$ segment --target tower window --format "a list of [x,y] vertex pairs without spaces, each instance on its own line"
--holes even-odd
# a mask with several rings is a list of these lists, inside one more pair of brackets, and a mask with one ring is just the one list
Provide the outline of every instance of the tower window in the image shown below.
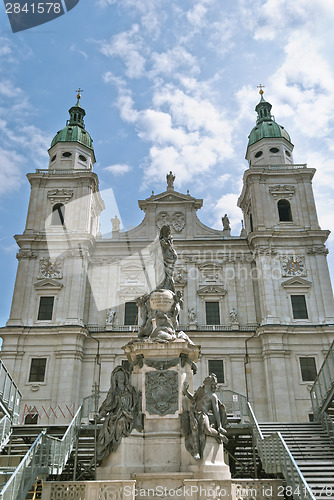
[[87,158],[83,155],[80,154],[79,157],[80,160],[84,162],[88,161],[87,160]]
[[57,204],[53,206],[52,211],[51,225],[64,225],[65,207],[63,204]]
[[31,382],[44,382],[45,378],[46,364],[47,358],[32,358],[31,363],[29,377],[28,381]]
[[138,323],[138,308],[136,303],[134,302],[127,302],[126,301],[125,306],[124,325],[134,325]]
[[262,156],[263,152],[261,151],[259,151],[254,154],[255,158],[258,158]]
[[72,155],[72,153],[70,152],[65,152],[61,155],[66,158],[73,156]]
[[220,319],[219,302],[207,302],[205,303],[206,313],[206,324],[209,325],[219,325],[220,323]]
[[56,155],[55,155],[51,158],[51,162],[54,162],[56,158]]
[[279,151],[280,150],[276,147],[272,147],[271,149],[270,147],[270,152],[274,153],[278,153]]
[[288,200],[283,199],[278,201],[278,206],[279,218],[280,222],[283,222],[292,221],[292,217],[291,208],[290,204]]
[[287,150],[286,149],[285,154],[289,157],[291,157],[291,153]]
[[313,382],[316,378],[317,373],[315,359],[314,357],[301,357],[299,358],[301,373],[302,381],[305,382]]
[[52,316],[54,303],[54,296],[47,296],[43,297],[40,297],[40,301],[38,315],[37,319],[40,320],[52,320]]
[[215,374],[217,378],[218,383],[223,383],[225,382],[224,373],[224,364],[223,360],[208,360],[208,365],[209,375],[211,374]]
[[293,314],[293,318],[296,319],[308,319],[308,315],[305,296],[303,295],[291,295],[291,299]]

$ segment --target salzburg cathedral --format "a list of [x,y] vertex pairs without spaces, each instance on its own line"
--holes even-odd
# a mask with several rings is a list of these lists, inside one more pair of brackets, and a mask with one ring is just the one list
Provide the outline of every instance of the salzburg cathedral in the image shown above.
[[[138,210],[143,211],[143,221],[136,227],[122,232],[117,215],[111,219],[112,231],[102,237],[99,218],[105,207],[97,175],[94,171],[95,156],[92,139],[86,127],[79,93],[64,128],[56,133],[50,145],[48,165],[27,175],[31,191],[24,233],[16,234],[18,267],[9,320],[0,331],[2,339],[1,360],[20,396],[15,425],[24,428],[62,426],[65,430],[82,404],[88,408],[80,424],[94,427],[94,417],[109,389],[111,375],[118,366],[126,373],[135,374],[146,355],[138,346],[147,343],[144,302],[158,289],[165,272],[172,270],[173,324],[177,332],[176,345],[187,344],[188,348],[180,354],[193,378],[193,392],[210,376],[215,373],[217,394],[226,407],[228,444],[224,444],[226,461],[236,478],[241,465],[235,454],[244,435],[252,435],[251,426],[255,415],[264,438],[266,433],[280,431],[279,422],[301,426],[320,425],[320,414],[326,413],[334,397],[334,353],[327,373],[330,381],[316,386],[322,365],[326,362],[334,337],[334,303],[328,267],[326,241],[330,232],[319,226],[312,185],[316,170],[310,165],[294,163],[292,139],[284,127],[276,122],[261,89],[254,117],[255,125],[245,140],[247,165],[243,176],[243,186],[238,201],[243,217],[241,234],[232,236],[228,214],[222,214],[222,230],[212,229],[201,222],[203,200],[175,190],[173,166],[165,174],[166,190],[138,201]],[[170,371],[172,342],[158,335],[154,352],[165,348],[161,366],[150,360],[156,371]],[[177,256],[167,270],[162,235],[167,226],[170,232],[168,241]],[[258,441],[253,443],[253,450],[262,462],[262,469],[273,476],[278,472],[268,469]],[[26,496],[16,498],[70,498],[109,499],[113,496]],[[145,386],[146,402],[142,409],[144,421],[149,422],[148,386]],[[79,481],[78,456],[73,460],[71,480]],[[328,444],[331,466],[334,471],[334,447]],[[157,330],[158,314],[149,321]],[[261,422],[273,424],[269,431],[261,427]],[[87,478],[87,463],[82,474],[86,481],[99,477]],[[137,430],[130,437],[124,437],[122,442],[136,437]],[[291,483],[282,471],[280,478]],[[315,496],[298,496],[306,499],[319,498]]]

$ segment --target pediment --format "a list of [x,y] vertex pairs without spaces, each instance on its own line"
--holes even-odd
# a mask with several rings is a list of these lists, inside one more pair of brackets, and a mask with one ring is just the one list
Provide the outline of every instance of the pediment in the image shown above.
[[150,205],[162,204],[166,204],[166,203],[175,205],[176,204],[192,204],[196,210],[202,207],[203,203],[203,199],[197,199],[187,194],[180,193],[176,191],[172,190],[167,190],[166,192],[160,193],[156,195],[152,194],[148,199],[138,201],[139,208],[145,211],[149,208]]
[[198,291],[197,290],[198,295],[202,297],[209,296],[221,296],[219,297],[225,296],[227,292],[222,286],[216,285],[208,285],[206,286],[200,287]]
[[300,277],[293,277],[283,282],[282,285],[288,292],[300,292],[307,293],[310,288],[313,284],[311,282]]
[[55,280],[46,278],[41,280],[40,280],[34,284],[35,289],[39,291],[44,290],[50,290],[59,291],[63,286],[64,285]]

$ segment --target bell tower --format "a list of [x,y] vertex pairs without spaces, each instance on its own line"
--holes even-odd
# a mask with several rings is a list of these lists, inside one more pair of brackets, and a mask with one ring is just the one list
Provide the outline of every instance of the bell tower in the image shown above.
[[[47,169],[39,169],[27,175],[31,188],[31,192],[25,229],[23,233],[15,236],[19,249],[17,256],[19,261],[10,317],[2,334],[3,340],[2,357],[22,390],[25,399],[33,406],[38,392],[37,400],[49,401],[50,406],[61,403],[69,406],[77,403],[77,388],[80,380],[83,344],[87,334],[85,304],[88,283],[87,274],[88,264],[99,234],[99,216],[104,207],[99,191],[98,177],[93,171],[95,156],[91,138],[84,125],[85,110],[80,105],[81,95],[78,91],[76,104],[69,110],[70,117],[65,127],[56,134],[49,150],[49,164]],[[37,368],[41,371],[35,376]]]

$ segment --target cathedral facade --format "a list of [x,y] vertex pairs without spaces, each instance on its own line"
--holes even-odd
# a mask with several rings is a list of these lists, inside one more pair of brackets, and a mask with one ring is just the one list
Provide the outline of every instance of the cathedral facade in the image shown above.
[[326,241],[330,232],[319,227],[312,188],[315,169],[293,161],[293,146],[289,134],[272,117],[270,104],[262,97],[256,107],[257,121],[249,136],[246,155],[248,163],[238,204],[244,214],[241,236],[232,236],[227,214],[223,218],[223,230],[215,230],[203,224],[197,215],[204,201],[175,190],[173,172],[166,173],[166,190],[138,202],[145,215],[140,225],[128,231],[121,231],[118,217],[112,219],[112,233],[106,237],[101,236],[99,218],[104,206],[97,175],[93,170],[95,159],[91,138],[84,125],[85,112],[78,101],[69,111],[71,117],[50,143],[48,168],[28,174],[31,190],[25,231],[15,236],[18,246],[18,267],[10,317],[1,332],[3,342],[1,357],[22,392],[24,409],[61,408],[56,418],[65,423],[72,417],[62,409],[77,407],[94,390],[108,391],[110,375],[115,366],[126,361],[122,347],[137,336],[141,320],[136,299],[153,290],[159,282],[163,268],[157,236],[163,225],[170,225],[178,257],[174,277],[176,290],[182,293],[182,308],[179,315],[179,328],[202,348],[195,381],[198,385],[211,371],[217,374],[220,389],[248,397],[260,421],[309,421],[312,413],[310,387],[334,338],[334,303],[326,256]]

